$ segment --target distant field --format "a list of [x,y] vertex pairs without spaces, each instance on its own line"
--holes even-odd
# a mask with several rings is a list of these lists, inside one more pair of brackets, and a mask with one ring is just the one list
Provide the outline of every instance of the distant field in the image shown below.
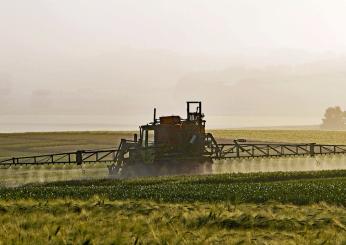
[[63,152],[74,151],[81,149],[88,149],[111,148],[117,147],[121,138],[132,138],[134,133],[128,132],[53,132],[51,133],[24,133],[0,134],[0,157],[8,157],[26,155]]
[[215,130],[211,131],[216,138],[223,139],[232,139],[243,138],[251,140],[269,141],[284,142],[290,142],[295,143],[299,142],[304,143],[312,143],[335,144],[346,144],[346,131],[334,131],[312,130]]

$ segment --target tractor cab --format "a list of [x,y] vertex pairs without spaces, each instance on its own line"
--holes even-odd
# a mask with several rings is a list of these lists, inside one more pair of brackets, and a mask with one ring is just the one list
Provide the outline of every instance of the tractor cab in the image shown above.
[[178,115],[156,117],[156,108],[154,112],[153,122],[140,126],[139,140],[135,134],[133,141],[123,140],[118,150],[116,157],[116,163],[109,167],[110,171],[118,172],[118,168],[122,168],[122,166],[126,166],[127,172],[134,168],[136,169],[134,173],[144,169],[153,173],[162,173],[161,168],[174,169],[179,172],[190,171],[184,166],[194,166],[202,162],[211,161],[210,158],[205,156],[205,142],[206,138],[205,131],[205,122],[201,102],[189,101],[187,104],[187,114],[185,120]]
[[[202,113],[201,102],[187,102],[187,115],[186,119],[182,119],[181,117],[176,115],[170,116],[163,116],[158,119],[156,117],[156,109],[154,109],[154,119],[152,123],[140,127],[140,134],[139,143],[141,147],[150,147],[170,149],[170,151],[174,151],[177,153],[182,152],[187,153],[185,150],[194,151],[190,153],[201,151],[204,145],[205,125],[205,120],[203,120],[204,115]],[[194,105],[194,110],[192,110]]]

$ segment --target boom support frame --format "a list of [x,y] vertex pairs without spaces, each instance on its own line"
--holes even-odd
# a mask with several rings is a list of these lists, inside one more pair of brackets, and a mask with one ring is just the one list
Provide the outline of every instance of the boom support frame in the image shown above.
[[[249,158],[283,157],[298,156],[309,156],[313,157],[317,155],[346,154],[346,145],[328,145],[311,143],[309,144],[279,143],[241,143],[237,141],[229,144],[218,144],[211,134],[207,133],[205,138],[206,140],[204,155],[209,157],[213,160],[226,159]],[[0,160],[0,166],[42,165],[49,165],[74,164],[78,165],[92,163],[122,164],[125,157],[129,150],[124,151],[122,147],[116,149],[96,150],[80,150],[75,152],[71,152],[39,155],[22,157],[17,157]],[[126,144],[126,140],[122,140],[121,146]]]

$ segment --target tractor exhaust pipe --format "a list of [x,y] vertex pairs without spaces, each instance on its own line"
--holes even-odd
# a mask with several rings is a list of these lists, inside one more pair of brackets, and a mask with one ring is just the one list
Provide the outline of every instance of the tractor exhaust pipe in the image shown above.
[[153,122],[155,126],[156,122],[157,124],[156,115],[156,108],[154,108]]

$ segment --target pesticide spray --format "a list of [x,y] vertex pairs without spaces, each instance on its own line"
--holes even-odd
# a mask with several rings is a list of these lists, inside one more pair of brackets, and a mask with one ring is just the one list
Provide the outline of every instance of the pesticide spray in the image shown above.
[[[248,158],[215,160],[211,168],[201,168],[199,174],[211,174],[234,173],[250,173],[263,172],[312,171],[331,170],[346,169],[346,155],[322,155],[313,157],[302,157],[258,158]],[[97,179],[109,177],[106,165],[94,164],[84,164],[80,166],[70,165],[52,166],[54,165],[38,166],[11,166],[0,171],[0,186],[11,187],[20,186],[31,183],[40,183],[58,181]],[[165,174],[169,175],[169,171]]]
[[242,159],[222,160],[218,160],[214,162],[213,169],[213,173],[246,173],[257,172],[298,171],[312,171],[331,170],[346,169],[346,155],[320,155],[322,156],[308,157],[293,157],[271,158],[262,158]]
[[109,175],[106,167],[99,164],[97,166],[93,165],[88,165],[84,164],[80,166],[70,165],[52,166],[54,165],[27,166],[10,166],[6,168],[2,168],[0,172],[0,186],[7,187],[14,187],[21,186],[32,183],[40,183],[60,181],[76,180],[95,179],[105,178]]

